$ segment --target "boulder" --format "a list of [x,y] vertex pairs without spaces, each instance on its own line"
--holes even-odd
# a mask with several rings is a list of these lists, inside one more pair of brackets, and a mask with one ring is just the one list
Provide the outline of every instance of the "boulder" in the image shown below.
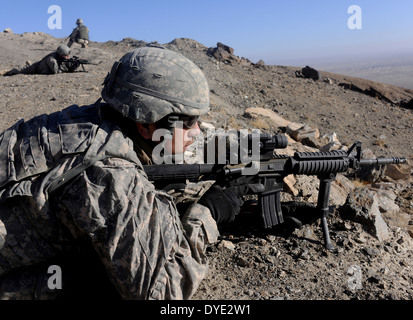
[[297,71],[296,74],[297,77],[307,78],[315,80],[315,81],[320,80],[321,80],[321,73],[312,67],[307,66],[303,68],[302,67],[301,72]]
[[302,144],[307,145],[313,147],[317,147],[318,145],[318,139],[320,135],[318,128],[314,128],[306,124],[292,123],[290,123],[286,128],[286,133],[290,136],[295,140],[302,143]]
[[266,66],[264,61],[261,59],[255,64],[255,67],[260,68],[265,68],[265,66]]
[[240,63],[242,62],[242,59],[235,55],[234,54],[234,50],[233,48],[219,42],[218,42],[216,47],[211,47],[207,49],[207,54],[211,56],[212,56],[219,61],[225,62],[226,63],[230,63],[234,61]]
[[401,164],[397,165],[393,164],[386,165],[386,166],[384,174],[394,180],[405,180],[409,179],[411,170],[409,165],[407,164]]
[[361,223],[367,232],[378,239],[379,241],[383,241],[389,238],[389,229],[380,212],[380,202],[376,193],[366,188],[356,188],[350,192],[344,205],[340,209],[340,213],[343,218],[351,220],[355,222]]
[[244,115],[246,116],[254,119],[265,118],[266,122],[268,122],[269,127],[274,128],[284,128],[288,126],[291,122],[281,117],[271,110],[258,107],[252,107],[246,109]]

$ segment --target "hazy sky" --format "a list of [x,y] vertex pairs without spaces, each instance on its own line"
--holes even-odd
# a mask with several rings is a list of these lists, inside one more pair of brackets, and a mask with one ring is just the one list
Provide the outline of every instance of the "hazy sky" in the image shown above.
[[[86,1],[72,0],[68,1],[56,0],[17,0],[13,1],[2,1],[0,8],[0,31],[9,27],[16,33],[42,31],[60,38],[68,36],[74,27],[77,18],[82,18],[90,30],[91,40],[101,42],[129,37],[149,42],[156,41],[163,44],[182,37],[193,39],[209,47],[221,42],[234,48],[236,55],[248,58],[254,62],[262,59],[269,64],[277,64],[287,60],[346,54],[373,54],[390,51],[413,51],[413,0],[407,0],[310,0],[193,0],[162,0]],[[349,29],[348,22],[356,12],[347,13],[350,5],[357,5],[361,10],[361,29]],[[58,23],[53,19],[55,11],[48,13],[48,8],[53,5],[61,7],[61,29],[49,29],[50,22]]]

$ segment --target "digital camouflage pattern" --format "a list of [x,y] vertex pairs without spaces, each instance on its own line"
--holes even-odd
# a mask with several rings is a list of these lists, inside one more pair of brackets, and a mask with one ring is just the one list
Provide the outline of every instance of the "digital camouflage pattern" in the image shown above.
[[12,69],[3,76],[9,76],[19,74],[55,74],[65,72],[69,72],[69,70],[62,58],[56,52],[52,52],[46,56],[41,60],[34,63],[28,66],[18,69]]
[[89,41],[89,29],[84,25],[82,20],[78,19],[76,23],[77,23],[77,27],[73,29],[72,33],[69,35],[69,39],[68,46],[71,47],[74,42],[78,43],[82,45],[82,47],[86,47],[88,45]]
[[180,54],[161,47],[143,47],[131,51],[122,57],[120,61],[115,62],[105,81],[105,85],[102,91],[102,98],[124,116],[141,123],[153,123],[171,114],[183,114],[189,116],[197,116],[209,112],[209,87],[203,72],[192,62]]
[[[126,130],[111,117],[104,116],[107,105],[97,104],[83,107],[72,106],[60,112],[36,117],[26,122],[20,121],[0,135],[0,299],[52,299],[64,295],[71,287],[75,295],[85,294],[90,299],[107,292],[91,285],[109,282],[122,299],[189,299],[205,275],[208,266],[205,251],[208,244],[216,241],[218,233],[216,224],[206,207],[192,203],[186,212],[179,213],[171,195],[157,189],[147,180],[140,161],[134,149],[134,142],[125,134]],[[60,265],[63,278],[62,289],[49,289],[48,282],[51,276],[47,272],[49,265]],[[88,259],[105,268],[96,282],[82,275],[92,276],[98,273],[98,267],[92,269]],[[65,281],[66,274],[73,281]]]

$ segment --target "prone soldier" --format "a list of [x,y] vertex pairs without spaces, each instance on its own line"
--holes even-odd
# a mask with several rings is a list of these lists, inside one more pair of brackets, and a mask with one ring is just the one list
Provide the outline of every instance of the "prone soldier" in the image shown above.
[[56,51],[49,54],[40,60],[28,66],[21,68],[15,68],[2,75],[5,76],[10,76],[20,74],[55,74],[65,72],[71,72],[64,60],[69,59],[70,53],[71,51],[69,47],[63,44],[60,44]]

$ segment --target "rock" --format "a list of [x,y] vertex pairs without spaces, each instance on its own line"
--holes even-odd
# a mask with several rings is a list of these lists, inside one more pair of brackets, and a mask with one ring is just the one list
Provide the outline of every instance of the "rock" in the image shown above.
[[217,60],[222,61],[230,60],[231,54],[225,50],[220,47],[217,48],[215,48],[212,52],[211,50],[211,55],[215,57]]
[[242,256],[239,256],[236,260],[237,264],[242,267],[249,267],[251,264],[246,257]]
[[314,128],[306,124],[291,123],[287,126],[286,131],[286,133],[292,137],[295,140],[302,143],[302,144],[311,146],[312,147],[317,147],[318,143],[318,139],[320,135],[318,128]]
[[370,247],[363,247],[361,250],[362,252],[371,258],[374,258],[380,255],[380,251],[378,249]]
[[225,51],[232,55],[233,53],[234,55],[234,50],[233,48],[219,42],[217,44],[217,48],[223,49]]
[[265,67],[265,63],[261,58],[256,64],[257,67]]
[[293,133],[297,131],[301,128],[305,126],[305,124],[293,122],[290,122],[286,128],[286,133],[292,137],[293,137]]
[[284,181],[284,191],[285,191],[295,196],[298,196],[299,192],[294,186],[297,181],[296,180],[294,177],[295,176],[291,174],[287,176],[286,176],[283,181]]
[[274,128],[272,129],[279,128],[284,128],[288,126],[291,122],[281,117],[271,110],[258,107],[253,107],[245,109],[244,117],[245,116],[255,119],[259,119],[264,117],[266,122],[268,122],[269,127]]
[[324,136],[322,138],[321,136],[321,141],[324,143],[339,142],[337,135],[334,131],[333,133],[329,134],[322,135]]
[[308,78],[312,79],[316,81],[321,79],[321,73],[315,69],[308,66],[306,66],[300,71],[302,72],[296,72],[296,76],[299,77]]
[[207,53],[209,55],[215,57],[218,61],[222,61],[227,63],[231,63],[231,61],[241,62],[241,59],[233,54],[234,53],[234,49],[226,45],[219,42],[218,41],[217,45],[218,46],[214,48],[212,47],[208,48]]
[[315,177],[304,175],[296,175],[295,178],[297,181],[295,185],[294,186],[299,192],[299,196],[305,198],[302,200],[312,203],[316,203],[318,198],[318,192],[319,180],[314,176]]
[[309,252],[306,250],[304,249],[300,251],[295,257],[297,259],[306,260],[310,260],[311,257],[310,256]]
[[379,207],[379,200],[376,193],[365,188],[355,188],[348,196],[345,204],[340,209],[341,216],[346,219],[361,223],[368,233],[375,237],[380,241],[383,241],[389,238],[389,230],[387,224],[383,219]]
[[200,123],[199,121],[199,126],[202,131],[215,130],[215,126],[213,124],[201,121]]
[[400,208],[395,202],[397,196],[393,191],[389,190],[377,190],[378,205],[381,213],[394,214],[398,213],[400,209]]
[[315,235],[311,225],[304,225],[303,227],[299,229],[295,229],[293,232],[294,235],[298,237],[307,239],[315,241],[317,241],[319,240],[317,236]]
[[394,180],[405,180],[409,178],[410,176],[410,169],[409,165],[405,164],[396,165],[394,164],[390,164],[386,166],[384,174]]
[[[291,175],[284,178],[284,191],[289,193],[296,197],[299,196],[304,198],[304,200],[312,203],[316,203],[318,198],[318,192],[320,181],[316,176],[296,175]],[[355,187],[353,183],[349,179],[342,175],[337,175],[336,179],[332,182],[331,187],[329,201],[329,205],[334,206],[341,206],[345,204],[348,195]]]
[[322,145],[319,149],[321,150],[319,151],[323,151],[327,152],[335,150],[347,150],[347,147],[342,145],[339,140],[338,141],[337,134],[334,132],[330,134],[326,134],[322,137],[319,140],[320,145]]
[[235,250],[235,245],[231,241],[223,240],[219,243],[218,248],[223,248],[233,251]]
[[320,146],[320,151],[327,152],[333,151],[334,150],[338,150],[342,147],[341,143],[337,142],[331,142],[327,144],[321,147]]
[[335,179],[331,184],[330,197],[329,201],[329,205],[334,206],[340,206],[344,205],[350,192],[355,189],[355,187],[353,183],[346,177],[344,175],[338,174]]

